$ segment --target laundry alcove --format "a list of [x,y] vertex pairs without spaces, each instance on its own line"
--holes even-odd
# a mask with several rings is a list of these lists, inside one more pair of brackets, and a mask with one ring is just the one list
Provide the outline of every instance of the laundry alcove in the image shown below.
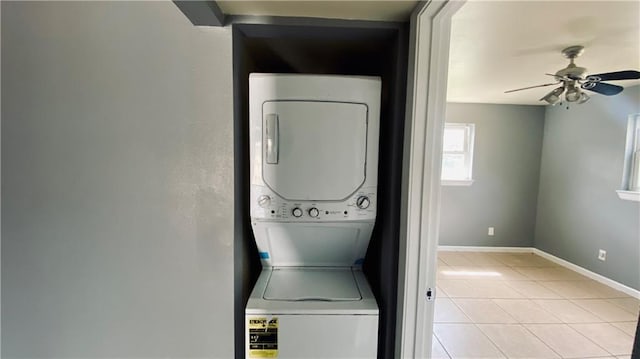
[[233,38],[234,155],[235,199],[234,228],[234,276],[235,358],[244,358],[244,309],[252,288],[261,270],[260,262],[249,220],[249,176],[248,81],[250,73],[292,73],[378,76],[382,78],[382,88],[378,175],[378,211],[374,230],[364,264],[364,271],[380,307],[380,319],[378,335],[378,358],[392,358],[394,351],[396,319],[400,201],[408,46],[408,23],[403,23],[297,18],[236,18],[232,24]]

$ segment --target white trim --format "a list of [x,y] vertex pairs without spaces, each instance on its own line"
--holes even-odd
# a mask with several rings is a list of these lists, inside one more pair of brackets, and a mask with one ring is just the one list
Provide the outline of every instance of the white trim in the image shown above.
[[441,180],[441,185],[444,186],[470,186],[473,184],[474,180]]
[[456,252],[499,252],[522,253],[533,253],[534,248],[530,247],[498,247],[476,246],[449,246],[441,245],[437,247],[439,251]]
[[557,264],[574,271],[598,282],[608,286],[613,289],[620,291],[635,298],[640,299],[640,291],[608,278],[604,276],[572,263],[536,248],[530,247],[495,247],[473,246],[439,246],[438,251],[457,252],[500,252],[523,253],[530,253],[538,255]]
[[401,201],[398,276],[398,289],[395,358],[426,358],[430,357],[433,323],[433,301],[426,302],[424,294],[428,287],[435,288],[440,197],[440,183],[442,152],[442,142],[445,114],[451,17],[466,1],[431,0],[421,3],[411,16],[410,50],[408,72],[407,99]]
[[620,190],[616,190],[617,193],[619,198],[623,200],[626,200],[640,202],[640,192],[634,191]]
[[[636,176],[638,171],[637,164],[634,164],[634,153],[640,149],[640,113],[635,113],[628,116],[625,146],[623,170],[621,186],[621,190],[626,191],[635,190],[633,181],[632,177]],[[620,198],[625,199],[621,196]]]
[[574,271],[596,281],[597,281],[614,289],[622,292],[635,298],[640,299],[640,291],[613,280],[572,263],[536,248],[533,248],[533,253]]

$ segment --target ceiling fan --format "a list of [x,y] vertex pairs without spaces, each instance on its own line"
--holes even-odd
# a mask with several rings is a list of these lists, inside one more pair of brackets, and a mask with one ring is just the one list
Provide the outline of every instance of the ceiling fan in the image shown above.
[[587,70],[586,68],[576,66],[573,60],[584,52],[584,47],[579,45],[564,48],[561,52],[564,56],[570,60],[569,65],[553,74],[546,74],[555,78],[556,82],[505,91],[507,93],[546,86],[561,85],[539,99],[553,105],[557,103],[561,100],[561,95],[565,93],[564,97],[567,102],[585,103],[590,97],[583,90],[587,90],[609,96],[615,95],[623,91],[623,87],[603,82],[601,81],[640,79],[640,72],[633,70],[618,71],[584,76]]

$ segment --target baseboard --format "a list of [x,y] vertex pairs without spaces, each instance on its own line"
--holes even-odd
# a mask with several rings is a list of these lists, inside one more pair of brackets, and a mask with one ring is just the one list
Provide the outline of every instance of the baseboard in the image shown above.
[[530,247],[499,247],[477,246],[450,246],[440,245],[437,249],[441,251],[464,252],[500,252],[523,253],[533,253],[534,248]]
[[560,258],[539,249],[531,247],[495,247],[473,246],[439,246],[438,251],[463,252],[500,252],[523,253],[532,253],[540,256],[562,266],[572,270],[598,282],[608,286],[613,289],[620,291],[635,298],[640,299],[640,291],[613,280],[584,268]]
[[594,272],[543,251],[535,248],[533,248],[533,253],[558,264],[574,271],[596,281],[606,285],[616,290],[620,291],[637,299],[640,299],[640,291],[613,280]]

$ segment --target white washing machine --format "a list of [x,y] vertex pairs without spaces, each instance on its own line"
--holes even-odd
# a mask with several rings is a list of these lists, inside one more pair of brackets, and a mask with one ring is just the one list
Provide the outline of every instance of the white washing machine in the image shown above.
[[361,268],[375,222],[377,198],[377,175],[381,82],[377,77],[282,74],[250,74],[250,130],[251,222],[263,268],[246,306],[246,357],[254,358],[377,358],[378,306]]

